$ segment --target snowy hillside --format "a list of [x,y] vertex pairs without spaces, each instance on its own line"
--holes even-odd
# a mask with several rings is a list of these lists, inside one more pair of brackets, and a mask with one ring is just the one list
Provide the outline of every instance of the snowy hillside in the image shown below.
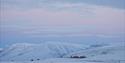
[[95,45],[91,45],[75,44],[67,43],[53,42],[55,43],[51,42],[47,42],[47,43],[36,44],[20,43],[15,44],[3,50],[2,51],[0,54],[0,62],[3,63],[125,63],[125,45],[121,44],[105,45],[104,44],[100,45],[99,44]]
[[42,60],[50,58],[58,58],[63,57],[63,56],[72,52],[77,52],[75,51],[83,50],[89,47],[85,45],[76,44],[62,43],[57,42],[55,43],[48,42],[46,43],[38,44],[34,44],[20,43],[15,44],[8,48],[3,50],[0,54],[0,60],[5,61],[16,61],[14,60],[18,61],[22,61],[26,60],[24,61],[37,60]]
[[71,58],[69,57],[77,57],[84,56],[85,58],[83,59],[87,59],[98,60],[125,60],[125,46],[122,46],[118,45],[116,46],[111,46],[101,47],[99,48],[91,49],[80,51],[73,53],[69,54],[63,57]]

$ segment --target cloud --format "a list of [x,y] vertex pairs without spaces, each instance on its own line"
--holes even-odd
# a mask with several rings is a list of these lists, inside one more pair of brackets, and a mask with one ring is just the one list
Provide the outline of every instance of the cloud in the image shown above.
[[[46,4],[42,7],[35,7],[28,9],[23,9],[23,10],[15,8],[3,9],[2,12],[2,22],[6,24],[2,26],[8,26],[9,29],[11,27],[9,26],[16,25],[14,26],[18,28],[16,28],[12,27],[11,31],[13,29],[20,30],[20,32],[33,35],[36,34],[43,34],[44,32],[48,32],[54,36],[55,35],[57,34],[53,33],[50,33],[54,31],[55,32],[62,34],[66,32],[70,34],[70,33],[79,34],[114,34],[124,33],[125,24],[124,26],[125,20],[125,10],[118,9],[109,7],[93,5],[80,3],[52,3],[50,4]],[[40,28],[44,26],[49,28],[43,29]],[[65,26],[71,27],[67,29]],[[61,26],[65,28],[60,28]],[[78,30],[76,31],[74,33],[74,30]],[[54,28],[57,27],[58,27],[58,29]],[[33,30],[36,29],[37,27],[37,30]],[[45,31],[40,31],[43,30]],[[20,0],[22,1],[24,0]],[[43,5],[42,3],[41,5]],[[19,26],[21,27],[18,27]],[[77,27],[74,27],[75,26]],[[62,31],[59,31],[60,30]]]

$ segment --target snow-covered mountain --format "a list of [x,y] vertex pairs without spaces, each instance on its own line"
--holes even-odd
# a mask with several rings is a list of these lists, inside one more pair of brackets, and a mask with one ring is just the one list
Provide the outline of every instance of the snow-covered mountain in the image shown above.
[[124,63],[125,61],[125,47],[124,43],[122,44],[123,43],[115,44],[98,44],[88,45],[68,43],[54,42],[55,43],[51,42],[45,42],[47,43],[36,44],[20,43],[14,44],[11,46],[3,50],[2,51],[0,54],[0,62],[3,63],[12,63],[10,62],[15,63]]
[[27,61],[34,60],[39,60],[37,59],[41,60],[51,58],[58,58],[62,57],[67,54],[81,50],[83,50],[89,47],[89,46],[77,44],[65,43],[53,42],[55,43],[51,42],[46,42],[48,43],[36,44],[21,43],[19,43],[15,44],[3,50],[0,54],[0,60],[5,61],[16,61],[14,60],[19,61],[25,61],[23,60]]
[[117,45],[113,46],[108,46],[96,48],[91,49],[83,50],[69,54],[63,57],[69,57],[67,58],[74,57],[76,58],[77,57],[82,57],[83,58],[84,56],[84,59],[99,60],[125,60],[125,46]]

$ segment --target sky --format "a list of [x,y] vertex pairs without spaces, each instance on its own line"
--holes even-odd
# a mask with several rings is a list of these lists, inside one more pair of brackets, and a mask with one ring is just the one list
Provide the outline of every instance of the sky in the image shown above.
[[[58,41],[65,41],[65,39],[71,41],[76,41],[81,40],[82,42],[86,41],[89,42],[89,40],[94,41],[92,40],[101,41],[115,41],[113,42],[121,41],[125,41],[124,39],[125,37],[125,0],[0,0],[1,5],[0,6],[1,10],[0,11],[0,47],[5,47],[10,44],[21,42],[30,42],[35,43],[39,42],[55,40]],[[102,40],[105,39],[107,40]]]

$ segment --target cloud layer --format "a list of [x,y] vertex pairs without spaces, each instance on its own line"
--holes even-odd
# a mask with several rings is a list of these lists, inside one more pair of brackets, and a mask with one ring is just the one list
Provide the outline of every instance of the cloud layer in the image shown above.
[[48,35],[55,35],[62,34],[60,35],[67,34],[72,34],[76,35],[77,34],[81,35],[88,34],[97,34],[108,35],[121,34],[119,35],[125,34],[125,30],[124,32],[125,26],[125,10],[123,9],[119,9],[106,6],[100,6],[87,4],[83,3],[65,2],[56,2],[44,0],[32,1],[26,0],[28,1],[22,0],[11,0],[13,1],[6,0],[2,0],[3,3],[1,7],[2,8],[1,13],[1,28],[4,32],[7,31],[13,31],[18,32],[22,34],[37,35],[42,35],[45,33]]

